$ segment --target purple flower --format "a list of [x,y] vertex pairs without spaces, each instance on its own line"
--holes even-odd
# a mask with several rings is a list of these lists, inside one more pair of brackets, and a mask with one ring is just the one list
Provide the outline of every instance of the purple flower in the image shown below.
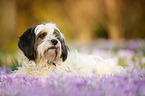
[[120,50],[117,52],[118,56],[126,58],[132,58],[134,56],[134,52],[131,50]]
[[75,96],[73,95],[80,96],[125,96],[134,96],[143,95],[145,94],[144,89],[145,91],[145,75],[142,74],[142,72],[137,71],[135,72],[129,72],[129,73],[112,76],[105,76],[100,78],[98,77],[86,77],[72,76],[56,74],[51,76],[50,78],[45,78],[41,79],[35,78],[29,78],[25,76],[17,76],[13,74],[1,74],[0,77],[0,95],[13,96],[55,96],[53,95],[62,96]]

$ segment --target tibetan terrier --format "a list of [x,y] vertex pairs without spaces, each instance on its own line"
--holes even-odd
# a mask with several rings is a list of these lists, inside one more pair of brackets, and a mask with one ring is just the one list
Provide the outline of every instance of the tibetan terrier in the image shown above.
[[102,58],[98,56],[78,53],[77,51],[73,52],[69,51],[67,46],[66,46],[63,34],[60,31],[56,26],[56,25],[52,23],[49,23],[45,24],[41,24],[27,29],[19,39],[18,46],[20,49],[24,54],[25,55],[23,59],[22,67],[19,67],[17,71],[16,70],[16,74],[21,75],[26,75],[29,77],[41,77],[39,78],[48,77],[54,73],[66,74],[68,73],[72,75],[81,76],[97,76],[99,77],[103,75],[108,75],[113,74],[124,73],[125,69],[117,64],[113,59],[109,58]]

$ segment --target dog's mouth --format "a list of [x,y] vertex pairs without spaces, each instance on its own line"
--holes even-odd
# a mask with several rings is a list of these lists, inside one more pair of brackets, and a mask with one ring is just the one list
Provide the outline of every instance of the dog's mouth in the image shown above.
[[48,47],[48,51],[50,49],[56,49],[58,48],[54,46],[49,48]]
[[50,47],[46,50],[43,52],[45,53],[49,51],[50,50],[55,50],[59,49],[55,46],[51,46],[53,47]]

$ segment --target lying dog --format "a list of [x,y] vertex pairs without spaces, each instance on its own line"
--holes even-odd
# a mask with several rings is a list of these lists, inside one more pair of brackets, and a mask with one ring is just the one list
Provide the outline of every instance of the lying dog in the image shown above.
[[82,76],[100,76],[108,74],[116,74],[120,73],[125,72],[124,68],[118,65],[111,59],[107,59],[92,55],[86,55],[78,53],[77,51],[73,52],[68,51],[68,47],[65,45],[65,41],[63,35],[56,26],[56,25],[52,23],[48,23],[46,24],[41,24],[30,28],[26,30],[20,38],[18,43],[18,47],[22,50],[25,56],[23,60],[23,62],[22,67],[19,67],[17,72],[16,70],[16,74],[23,75],[21,74],[26,75],[29,77],[38,77],[42,78],[44,77],[48,77],[53,73],[69,73],[73,75]]

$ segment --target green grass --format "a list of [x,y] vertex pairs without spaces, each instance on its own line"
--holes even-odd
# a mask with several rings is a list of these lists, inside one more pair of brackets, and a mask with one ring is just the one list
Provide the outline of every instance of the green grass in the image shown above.
[[10,65],[12,71],[19,69],[16,67],[22,67],[21,63],[20,65],[18,61],[18,60],[14,58],[13,62],[12,60],[12,65]]

